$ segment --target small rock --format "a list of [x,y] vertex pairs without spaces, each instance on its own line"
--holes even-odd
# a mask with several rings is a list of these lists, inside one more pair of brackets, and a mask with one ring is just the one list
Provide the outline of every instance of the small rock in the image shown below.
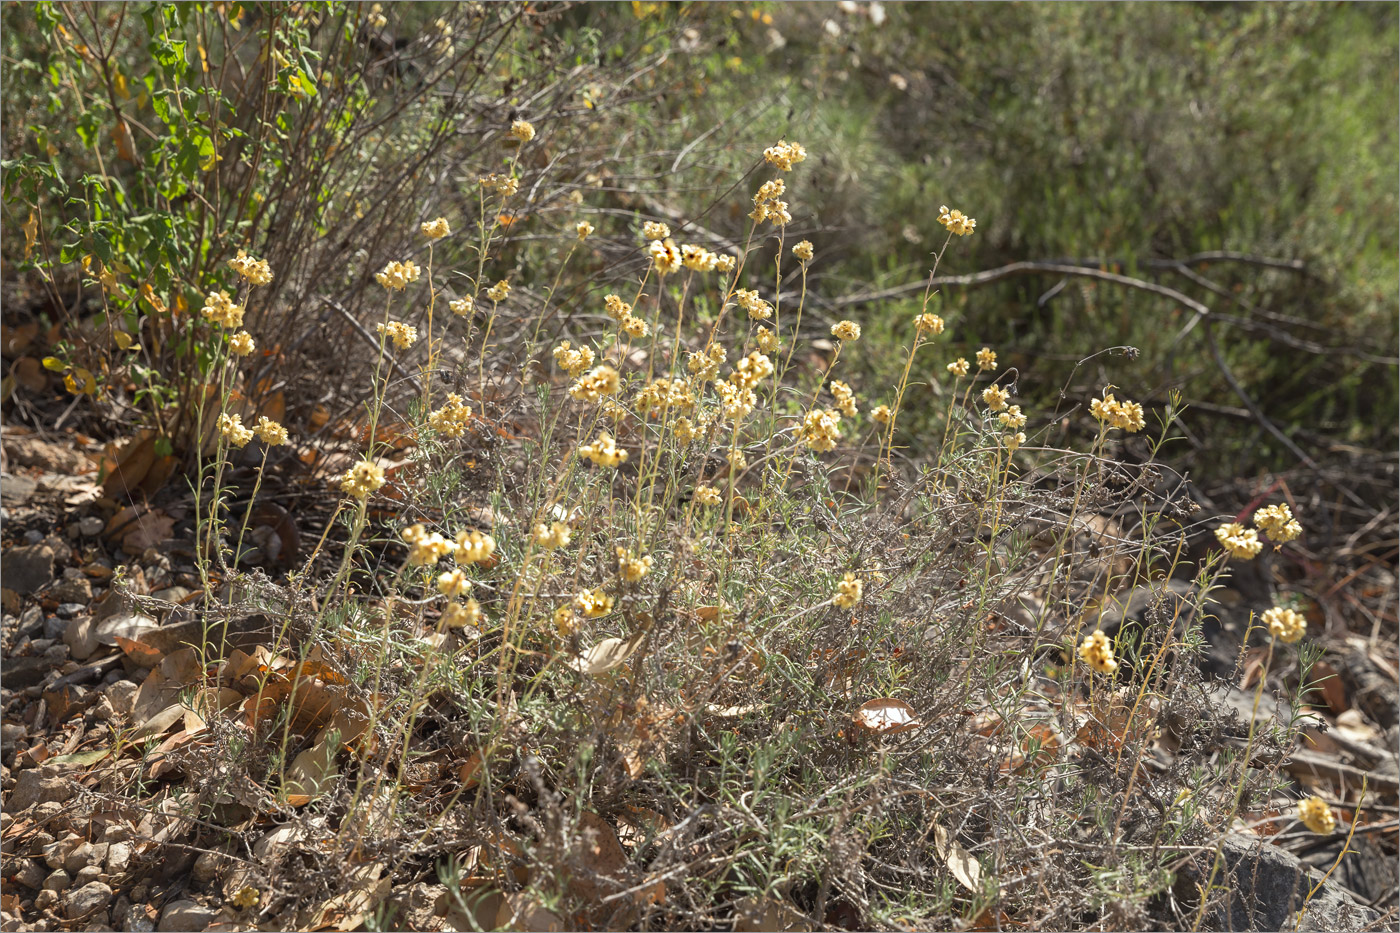
[[191,900],[179,900],[167,904],[163,910],[157,928],[162,933],[178,933],[178,931],[201,931],[219,917],[219,912]]
[[191,592],[188,588],[181,586],[172,586],[167,588],[156,591],[152,593],[152,597],[161,600],[172,603],[181,603],[190,596]]
[[117,912],[115,918],[120,928],[131,933],[152,933],[157,926],[150,918],[144,905],[138,903],[129,905],[125,910]]
[[61,666],[64,662],[68,660],[70,654],[70,650],[65,644],[55,644],[45,649],[43,657],[55,667]]
[[96,625],[92,616],[88,615],[81,615],[71,620],[68,624],[63,636],[64,641],[75,660],[85,660],[93,654],[99,646],[97,636]]
[[108,845],[106,864],[107,872],[112,875],[118,875],[126,871],[131,862],[132,848],[128,842],[113,842]]
[[100,534],[105,526],[102,519],[96,516],[86,516],[77,523],[80,535],[91,537]]
[[119,823],[111,823],[106,826],[103,831],[103,841],[110,844],[129,841],[132,837],[132,833],[129,827]]
[[32,545],[36,545],[43,541],[44,537],[43,533],[35,529],[26,530],[24,537],[27,544]]
[[101,859],[96,857],[93,845],[87,842],[82,842],[69,850],[64,858],[64,867],[70,875],[74,875],[83,868]]
[[73,603],[61,603],[55,611],[59,616],[65,619],[71,618],[85,611],[87,607],[85,603]]
[[38,889],[42,887],[46,878],[44,867],[38,862],[26,859],[21,868],[15,873],[14,880],[23,886],[33,889]]
[[0,728],[0,753],[7,755],[15,749],[17,743],[27,735],[26,728],[23,724],[15,723],[4,723]]
[[61,567],[66,566],[71,560],[73,552],[71,546],[60,536],[56,534],[50,534],[42,540],[42,545],[48,547],[54,554],[55,561]]
[[45,639],[54,640],[61,639],[67,627],[67,619],[71,618],[73,614],[66,614],[62,611],[64,607],[60,606],[57,614],[45,617],[43,623],[42,634]]
[[116,711],[109,699],[105,696],[100,696],[89,711],[94,721],[105,722],[112,719],[116,716]]
[[[105,883],[94,881],[73,890],[64,898],[64,913],[68,920],[91,919],[100,911],[104,913],[113,896],[113,889]],[[188,928],[202,930],[206,924]]]
[[21,811],[38,804],[51,801],[60,803],[65,802],[73,796],[74,790],[70,782],[57,771],[52,769],[39,768],[25,771],[20,774],[8,802],[8,808],[12,811]]
[[86,605],[92,600],[92,591],[90,582],[82,572],[75,568],[66,568],[63,577],[50,591],[51,595],[61,603]]
[[120,715],[126,716],[130,714],[134,705],[134,701],[139,685],[130,680],[117,680],[107,688],[106,697],[110,702],[114,710]]
[[62,839],[48,847],[44,854],[46,864],[52,869],[56,870],[64,868],[68,853],[83,842],[82,838],[75,833],[71,833]]
[[36,911],[46,911],[52,909],[57,903],[59,899],[59,892],[49,889],[44,889],[37,894],[34,900],[34,907]]
[[18,634],[33,636],[43,623],[43,609],[37,605],[31,605],[21,613],[18,625]]
[[32,836],[27,840],[23,850],[23,854],[36,858],[43,858],[45,854],[54,843],[54,837],[49,833],[41,831]]
[[99,881],[103,879],[103,872],[101,866],[97,865],[88,865],[77,872],[73,879],[73,883],[78,886],[82,886],[95,881]]
[[222,853],[210,851],[206,851],[201,853],[195,861],[190,873],[194,880],[200,883],[208,883],[212,881],[223,871],[228,860],[226,856]]
[[59,869],[50,873],[43,883],[42,887],[47,890],[52,890],[58,892],[63,892],[72,886],[72,878],[69,872]]

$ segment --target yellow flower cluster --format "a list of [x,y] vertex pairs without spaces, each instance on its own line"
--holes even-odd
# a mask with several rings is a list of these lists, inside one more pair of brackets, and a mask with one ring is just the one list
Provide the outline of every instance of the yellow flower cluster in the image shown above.
[[1006,408],[1007,402],[1010,396],[1010,392],[996,385],[992,385],[983,391],[983,400],[992,411],[1000,411]]
[[232,447],[241,449],[254,438],[254,432],[243,425],[241,416],[235,413],[231,415],[226,413],[220,415],[218,421],[218,428],[221,435]]
[[436,532],[428,532],[422,524],[414,524],[403,530],[401,537],[411,547],[407,562],[413,567],[434,564],[454,550],[453,542]]
[[675,423],[673,429],[673,433],[678,443],[682,445],[689,444],[699,436],[699,431],[688,417],[679,417]]
[[729,379],[737,386],[741,388],[751,388],[755,386],[762,380],[772,375],[775,370],[771,359],[763,353],[756,351],[752,351],[737,363],[734,371]]
[[1010,434],[1006,435],[1005,441],[1009,453],[1013,453],[1026,442],[1026,436],[1024,432],[1018,432],[1014,435]]
[[448,629],[475,628],[479,627],[482,617],[479,603],[474,599],[468,599],[465,604],[455,602],[449,602],[442,611],[441,624]]
[[718,344],[711,344],[705,353],[693,352],[689,353],[687,365],[689,371],[701,383],[715,379],[721,365],[726,360],[726,352],[723,347]]
[[738,422],[747,416],[757,404],[757,398],[755,393],[752,389],[739,387],[731,381],[720,381],[715,383],[715,390],[721,401],[721,409],[724,417],[732,421]]
[[467,430],[472,412],[471,408],[464,403],[462,397],[455,393],[450,393],[443,407],[433,411],[429,417],[430,426],[437,432],[449,437],[461,437]]
[[832,335],[842,340],[851,341],[859,340],[861,333],[860,325],[850,320],[843,320],[832,326],[831,331]]
[[733,271],[736,266],[736,260],[733,255],[725,254],[719,254],[716,258],[716,262],[715,269],[721,273],[727,274]]
[[251,335],[244,331],[239,331],[230,338],[229,347],[230,353],[235,356],[241,357],[245,357],[253,353],[255,349],[255,343]]
[[601,398],[615,394],[621,386],[619,373],[611,366],[604,364],[595,368],[581,378],[569,390],[571,396],[577,400],[597,403]]
[[1261,621],[1266,625],[1271,635],[1286,643],[1292,644],[1296,642],[1305,634],[1307,627],[1306,619],[1299,613],[1291,609],[1275,607],[1264,612],[1261,617]]
[[693,271],[709,272],[715,270],[719,266],[720,256],[700,246],[692,244],[681,245],[681,259],[684,267]]
[[420,275],[420,268],[410,259],[406,262],[391,261],[380,272],[375,275],[376,281],[382,286],[391,290],[404,290],[409,283],[417,281]]
[[388,337],[397,349],[406,349],[412,346],[417,338],[416,327],[402,322],[381,323],[377,325],[377,330],[380,335]]
[[387,23],[387,19],[383,14],[381,4],[376,3],[372,5],[371,10],[367,18],[367,23],[370,28],[376,30],[383,29]]
[[586,617],[591,619],[602,617],[612,611],[614,602],[612,598],[604,593],[600,587],[590,591],[582,591],[575,597],[574,607]]
[[976,226],[976,221],[972,218],[963,214],[960,210],[951,210],[945,206],[940,206],[938,220],[950,233],[961,236],[971,235],[974,231]]
[[577,223],[575,227],[576,236],[580,240],[584,240],[595,231],[595,227],[589,222],[585,220]]
[[940,316],[930,313],[921,313],[914,318],[916,333],[937,335],[943,333],[945,326],[945,322]]
[[732,471],[737,472],[742,472],[748,468],[748,460],[746,455],[742,449],[735,447],[729,450],[726,455],[726,459],[729,464]]
[[765,327],[760,327],[755,335],[755,341],[758,347],[766,353],[772,353],[778,350],[781,345],[779,338],[774,332]]
[[501,280],[487,290],[486,295],[492,301],[498,303],[505,301],[510,293],[511,287],[507,280]]
[[807,154],[805,149],[801,144],[788,142],[780,140],[777,144],[764,150],[764,157],[766,161],[783,171],[790,171],[794,165],[805,160]]
[[682,261],[680,251],[670,239],[652,241],[648,249],[649,254],[656,268],[659,275],[664,276],[680,270]]
[[788,203],[780,198],[785,192],[785,183],[779,178],[764,183],[753,198],[754,208],[748,216],[757,223],[769,222],[781,226],[791,222],[792,217],[788,209]]
[[967,376],[970,370],[969,362],[964,358],[960,357],[946,366],[947,371],[959,378]]
[[814,248],[812,243],[807,240],[802,240],[792,248],[793,255],[800,261],[806,263],[812,261],[814,254]]
[[273,281],[273,275],[266,260],[259,260],[247,255],[245,251],[240,249],[236,257],[227,261],[228,265],[233,268],[236,274],[245,279],[255,286],[265,285]]
[[1093,399],[1090,404],[1090,412],[1099,421],[1108,423],[1110,427],[1122,429],[1131,433],[1135,433],[1145,427],[1144,410],[1139,403],[1128,401],[1118,402],[1112,394],[1105,394],[1102,399]]
[[580,455],[600,466],[616,468],[627,461],[629,455],[626,451],[617,447],[614,438],[606,432],[601,432],[592,443],[579,447]]
[[532,539],[534,543],[546,549],[552,550],[569,546],[572,532],[567,522],[555,521],[547,525],[543,523],[537,523],[532,530]]
[[496,546],[494,539],[491,535],[473,530],[460,532],[455,536],[454,549],[454,559],[459,564],[467,564],[484,562],[490,559],[494,553]]
[[617,294],[607,294],[604,299],[606,312],[611,319],[621,321],[631,314],[632,309],[631,305],[624,301]]
[[530,142],[535,136],[535,129],[531,123],[523,120],[515,120],[510,129],[510,135],[522,142]]
[[892,418],[892,412],[888,405],[881,404],[871,411],[871,416],[874,421],[881,424],[888,424]]
[[1299,801],[1297,808],[1298,818],[1308,829],[1318,834],[1329,835],[1336,830],[1336,821],[1330,806],[1318,796],[1314,795]]
[[621,330],[633,339],[642,339],[648,336],[650,332],[647,322],[641,318],[629,314],[621,320],[620,325]]
[[851,572],[846,572],[843,579],[838,584],[838,591],[833,600],[835,605],[844,609],[850,609],[861,601],[863,594],[863,583]]
[[576,377],[593,363],[595,358],[594,352],[590,347],[582,346],[576,348],[572,347],[569,341],[563,341],[552,351],[555,363],[571,377]]
[[341,478],[340,485],[344,492],[355,498],[364,499],[384,485],[385,477],[384,470],[375,463],[368,461],[361,461],[348,470]]
[[1269,539],[1277,543],[1284,543],[1297,539],[1302,533],[1302,526],[1294,517],[1289,506],[1284,503],[1259,509],[1254,515],[1253,522]]
[[806,414],[803,425],[799,433],[799,438],[810,448],[818,452],[826,452],[834,449],[841,436],[839,425],[840,412],[830,409],[813,409]]
[[519,180],[515,176],[492,173],[485,176],[479,176],[479,184],[483,189],[492,190],[507,197],[513,196],[519,191]]
[[281,424],[262,415],[253,431],[261,441],[269,446],[280,446],[288,443],[288,432]]
[[451,233],[450,226],[445,217],[440,217],[435,220],[424,222],[420,225],[420,229],[423,235],[434,240],[443,238],[447,236]]
[[226,292],[221,290],[212,291],[206,296],[204,305],[200,311],[203,316],[229,330],[233,330],[242,326],[244,312],[241,306],[231,300]]
[[561,637],[567,637],[576,630],[578,618],[571,606],[560,606],[553,612],[553,620],[556,630]]
[[436,584],[438,591],[449,598],[455,598],[466,595],[471,591],[472,583],[465,571],[460,568],[455,568],[439,575]]
[[624,547],[618,546],[616,550],[619,567],[619,574],[626,582],[633,583],[639,582],[651,569],[654,559],[650,556],[638,557]]
[[1078,655],[1095,671],[1105,674],[1111,674],[1117,670],[1118,665],[1114,657],[1113,646],[1103,631],[1099,630],[1087,636],[1077,650]]
[[1025,425],[1027,420],[1019,405],[1011,405],[998,416],[1001,423],[1009,428],[1020,428]]
[[460,317],[464,317],[472,312],[474,305],[474,299],[470,296],[466,296],[462,298],[453,300],[449,302],[449,308],[453,314]]
[[648,221],[643,224],[642,233],[644,239],[650,241],[658,241],[668,239],[671,235],[671,231],[668,225],[662,222]]
[[852,388],[847,384],[841,381],[834,380],[830,385],[830,389],[842,413],[848,417],[854,417],[858,411]]
[[694,498],[702,505],[709,506],[717,506],[721,504],[722,500],[722,496],[720,490],[712,486],[705,485],[701,485],[696,487]]
[[685,412],[694,407],[695,398],[686,382],[680,378],[673,380],[663,377],[655,380],[639,392],[635,402],[637,411],[644,415],[652,414],[661,415],[669,408],[676,408]]
[[1232,522],[1218,527],[1215,533],[1219,542],[1232,557],[1244,560],[1252,559],[1262,551],[1262,544],[1255,530],[1247,528],[1240,523]]
[[736,303],[747,312],[750,318],[760,320],[765,320],[771,316],[773,310],[772,305],[761,298],[756,290],[738,289],[734,295]]
[[978,351],[976,355],[979,371],[988,371],[995,370],[997,366],[997,353],[986,346]]

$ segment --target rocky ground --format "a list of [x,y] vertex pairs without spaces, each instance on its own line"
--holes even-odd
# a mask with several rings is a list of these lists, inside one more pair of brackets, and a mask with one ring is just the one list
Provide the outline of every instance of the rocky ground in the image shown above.
[[[10,427],[4,435],[3,513],[3,685],[0,689],[0,781],[3,785],[3,929],[8,930],[249,930],[250,887],[240,883],[240,866],[286,844],[287,826],[256,810],[256,793],[208,816],[221,827],[237,821],[253,844],[234,859],[195,820],[176,816],[174,790],[201,777],[179,764],[177,751],[198,739],[204,725],[197,715],[166,716],[179,685],[173,666],[191,619],[184,605],[201,596],[194,560],[192,516],[176,492],[149,506],[128,488],[115,498],[110,480],[99,483],[98,463],[111,452],[75,433],[39,437]],[[1297,750],[1284,767],[1302,789],[1325,797],[1347,821],[1366,793],[1348,855],[1338,863],[1348,825],[1331,838],[1299,831],[1297,820],[1276,820],[1228,838],[1224,850],[1233,892],[1227,927],[1277,930],[1333,865],[1302,921],[1304,929],[1396,928],[1397,737],[1395,646],[1373,637],[1345,633],[1329,637],[1322,675],[1337,675],[1321,691],[1308,747]],[[409,929],[468,929],[440,885],[418,881],[384,891]],[[355,929],[366,917],[353,903],[326,903],[303,917],[305,928]],[[252,539],[272,564],[290,540],[273,519],[254,528]],[[1230,687],[1220,698],[1249,713],[1254,691]],[[1190,880],[1199,865],[1183,864],[1182,878]]]

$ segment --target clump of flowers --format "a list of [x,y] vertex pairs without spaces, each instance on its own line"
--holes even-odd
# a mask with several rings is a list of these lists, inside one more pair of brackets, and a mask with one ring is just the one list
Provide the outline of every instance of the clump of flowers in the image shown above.
[[1111,427],[1122,429],[1130,433],[1135,433],[1145,427],[1144,411],[1140,404],[1132,401],[1117,401],[1112,394],[1104,394],[1103,399],[1093,399],[1090,404],[1090,412],[1098,420],[1106,423]]
[[575,598],[573,606],[584,616],[591,619],[602,617],[612,611],[614,602],[612,598],[604,593],[600,587],[590,591],[580,592]]
[[617,321],[621,321],[631,314],[632,306],[615,294],[607,294],[604,299],[606,312],[609,317]]
[[690,373],[696,377],[698,381],[702,383],[715,379],[718,374],[719,368],[726,358],[726,352],[723,347],[716,343],[710,345],[705,352],[691,352],[688,356],[687,367]]
[[535,129],[532,124],[524,120],[515,120],[510,129],[510,135],[516,139],[523,143],[531,141],[535,137],[536,133]]
[[970,370],[969,362],[964,358],[960,357],[946,366],[947,371],[959,378],[967,376]]
[[800,144],[780,140],[777,144],[764,150],[764,157],[766,161],[783,171],[790,171],[794,165],[805,160],[807,154],[805,148]]
[[449,308],[453,314],[460,317],[464,317],[470,314],[474,307],[474,300],[470,295],[465,297],[449,301]]
[[851,572],[846,572],[843,579],[838,583],[837,592],[833,599],[834,605],[844,609],[850,609],[861,601],[863,594],[863,583]]
[[584,370],[591,366],[595,358],[594,352],[590,347],[582,346],[576,348],[572,347],[569,341],[562,341],[552,352],[557,365],[572,377],[576,377]]
[[772,353],[778,350],[781,345],[780,341],[776,333],[765,327],[760,327],[755,335],[755,341],[760,350],[766,353]]
[[1009,453],[1013,453],[1026,442],[1026,436],[1024,432],[1018,432],[1014,435],[1008,434],[1005,438],[1005,442]]
[[377,331],[382,336],[387,336],[393,343],[396,348],[401,350],[410,348],[417,339],[417,329],[412,325],[396,321],[387,323],[381,323],[377,325]]
[[940,316],[930,313],[921,313],[915,317],[914,321],[916,332],[920,334],[926,334],[937,335],[943,333],[945,326],[945,322]]
[[813,409],[806,414],[803,425],[799,432],[799,438],[811,449],[818,452],[826,452],[834,449],[841,436],[839,425],[841,414],[833,409]]
[[737,304],[747,312],[750,318],[760,320],[765,320],[771,316],[773,310],[772,305],[761,298],[756,290],[737,289],[734,296]]
[[830,385],[830,389],[842,413],[848,417],[854,417],[858,411],[852,388],[844,382],[834,380]]
[[400,535],[410,547],[408,562],[410,566],[423,566],[435,564],[454,550],[453,543],[437,532],[428,532],[422,524],[414,524],[405,529]]
[[946,206],[940,206],[938,220],[952,235],[967,236],[974,232],[976,225],[976,221],[959,210],[951,210]]
[[734,372],[730,378],[735,385],[744,388],[751,388],[755,386],[762,380],[772,375],[775,371],[773,363],[769,357],[757,351],[753,351],[737,363]]
[[694,498],[703,506],[719,506],[722,502],[722,496],[720,490],[715,487],[707,485],[701,485],[696,487]]
[[888,424],[892,418],[892,412],[888,405],[882,404],[871,410],[871,418],[876,422],[882,424]]
[[695,401],[694,395],[684,380],[678,378],[674,380],[662,377],[655,380],[639,392],[635,403],[638,412],[644,415],[652,414],[659,415],[672,407],[684,410],[693,408]]
[[1000,422],[1009,428],[1022,428],[1026,423],[1027,419],[1019,405],[1011,405],[1006,410],[1001,412],[998,417]]
[[736,422],[741,420],[747,416],[757,404],[757,397],[752,389],[739,387],[731,381],[720,381],[715,384],[715,389],[721,401],[721,409],[725,418]]
[[439,575],[436,582],[437,589],[442,594],[452,599],[467,595],[471,591],[472,583],[465,571],[460,568],[455,568]]
[[757,223],[767,221],[779,226],[789,223],[792,219],[787,202],[780,198],[785,192],[785,183],[780,179],[773,179],[762,184],[753,198],[754,208],[748,216]]
[[534,543],[546,549],[551,550],[568,546],[571,540],[572,531],[567,523],[560,521],[555,521],[549,524],[537,523],[533,528],[531,537]]
[[382,286],[391,290],[404,290],[408,284],[419,280],[421,269],[410,259],[406,262],[391,261],[380,272],[375,275],[376,281]]
[[629,314],[624,317],[620,323],[621,330],[633,339],[641,339],[647,337],[650,333],[649,326],[646,321],[639,317]]
[[1330,806],[1318,796],[1314,795],[1299,801],[1297,808],[1298,819],[1310,830],[1318,834],[1329,835],[1336,830],[1336,821]]
[[261,441],[270,446],[276,446],[288,444],[288,432],[281,424],[262,415],[253,431]]
[[614,438],[606,432],[601,432],[592,443],[579,447],[579,454],[585,458],[600,466],[616,468],[627,461],[629,455],[626,451],[617,447]]
[[254,431],[245,427],[239,414],[225,414],[220,415],[218,421],[218,428],[222,436],[232,447],[241,449],[254,438]]
[[671,237],[671,231],[668,225],[662,222],[648,221],[643,224],[642,233],[644,239],[650,241],[663,241]]
[[1263,507],[1254,513],[1253,522],[1269,539],[1277,543],[1283,543],[1297,539],[1302,533],[1302,526],[1294,517],[1289,506],[1285,504]]
[[577,223],[575,227],[575,231],[579,240],[584,240],[595,231],[595,227],[589,222],[585,220]]
[[611,366],[604,364],[595,368],[578,380],[569,390],[571,396],[579,401],[597,402],[604,397],[613,395],[619,390],[621,383],[619,373]]
[[468,599],[466,603],[450,602],[442,609],[441,624],[448,629],[478,628],[482,618],[482,614],[479,603],[474,599]]
[[493,537],[486,533],[473,530],[460,532],[455,536],[453,557],[458,564],[480,563],[490,560],[495,551],[496,545]]
[[976,354],[979,371],[991,371],[996,369],[997,365],[997,356],[996,352],[987,347],[983,347]]
[[737,472],[742,472],[748,468],[748,460],[746,455],[743,450],[737,447],[733,447],[726,453],[726,459],[729,464],[732,471]]
[[367,18],[367,24],[372,29],[378,30],[383,28],[387,23],[387,19],[383,14],[381,4],[376,3],[372,5],[371,10]]
[[721,273],[727,274],[734,270],[737,262],[734,256],[727,254],[718,254],[716,257],[715,269]]
[[255,349],[255,343],[253,338],[245,331],[239,331],[230,338],[229,347],[230,353],[235,356],[241,357],[245,357],[253,353]]
[[814,248],[812,243],[807,240],[802,240],[792,248],[793,255],[800,261],[806,263],[812,261],[814,254]]
[[507,197],[513,196],[519,191],[519,180],[515,176],[492,173],[485,176],[479,176],[479,184],[483,189],[492,190]]
[[468,427],[472,411],[463,401],[460,395],[453,393],[448,395],[446,403],[431,413],[429,417],[430,426],[437,432],[450,437],[460,437],[465,433]]
[[243,310],[241,306],[233,302],[224,290],[211,291],[206,297],[204,305],[201,310],[201,314],[206,318],[229,330],[233,330],[242,326],[243,316]]
[[355,498],[364,499],[384,485],[385,479],[384,470],[379,465],[366,460],[356,464],[341,476],[340,484],[342,491]]
[[1218,540],[1231,557],[1244,560],[1252,559],[1262,551],[1262,545],[1255,530],[1246,527],[1239,523],[1233,522],[1218,527],[1215,533]]
[[983,400],[992,411],[1001,411],[1006,407],[1010,394],[1008,390],[996,385],[992,385],[983,391]]
[[689,417],[682,417],[677,419],[673,427],[673,433],[678,443],[682,445],[689,444],[698,437],[699,432]]
[[719,256],[700,246],[692,244],[681,245],[681,257],[683,266],[693,271],[709,272],[717,268]]
[[843,320],[832,326],[831,331],[832,335],[842,340],[849,341],[855,341],[860,339],[861,333],[860,325],[850,320]]
[[423,222],[420,227],[422,234],[430,239],[441,239],[451,234],[450,225],[444,216],[431,221]]
[[682,266],[682,258],[679,250],[670,239],[652,241],[648,249],[649,254],[659,275],[664,276],[678,271]]
[[248,256],[245,251],[240,249],[236,257],[227,261],[228,265],[234,269],[235,273],[255,286],[265,285],[273,281],[273,275],[266,260],[261,260]]
[[1261,621],[1266,625],[1271,635],[1286,643],[1295,643],[1305,634],[1307,627],[1306,619],[1299,613],[1294,610],[1286,608],[1274,607],[1264,612],[1261,617]]
[[619,545],[616,549],[619,567],[619,574],[626,582],[633,583],[639,582],[651,569],[653,562],[652,556],[637,557],[634,553]]
[[486,295],[492,302],[499,303],[505,301],[510,293],[511,287],[507,280],[501,280],[487,290]]
[[1077,652],[1081,659],[1094,670],[1103,674],[1113,674],[1117,669],[1118,665],[1115,659],[1112,644],[1103,631],[1099,630],[1087,636],[1079,647]]

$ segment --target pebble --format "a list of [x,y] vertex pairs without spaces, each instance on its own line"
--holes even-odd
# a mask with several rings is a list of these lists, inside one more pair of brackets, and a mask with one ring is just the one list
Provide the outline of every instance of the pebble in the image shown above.
[[[64,619],[71,618],[82,613],[86,610],[86,604],[77,602],[67,602],[59,605],[55,611],[58,615]],[[61,637],[61,630],[59,635],[53,636],[48,635],[48,627],[46,622],[46,637]]]
[[[64,915],[70,920],[82,919],[104,923],[107,917],[93,917],[99,912],[104,913],[113,896],[113,889],[105,883],[95,881],[70,891],[64,899]],[[207,923],[196,928],[189,929],[203,929]]]
[[152,933],[156,927],[155,923],[148,917],[145,906],[139,904],[132,904],[116,915],[117,925],[123,930],[133,933]]
[[51,889],[46,889],[39,892],[34,899],[34,907],[36,911],[45,911],[54,907],[57,903],[59,899],[59,893]]
[[4,723],[0,728],[0,752],[7,755],[14,750],[17,742],[25,737],[27,733],[26,728],[23,724],[15,723]]
[[103,880],[104,875],[101,866],[97,865],[88,865],[77,872],[73,879],[75,885],[82,886],[95,881]]
[[92,616],[84,614],[75,617],[68,622],[63,635],[64,642],[76,660],[85,660],[95,653],[99,646],[95,622]]
[[201,853],[195,861],[191,870],[191,874],[194,880],[200,883],[207,883],[214,880],[221,872],[227,860],[223,853],[211,851],[206,851]]
[[80,534],[90,537],[99,534],[103,531],[104,524],[101,518],[94,516],[86,516],[80,520],[77,524]]
[[54,640],[61,639],[67,627],[67,620],[72,615],[63,613],[66,604],[56,609],[57,614],[44,617],[42,634],[45,639]]
[[200,932],[219,917],[219,912],[191,900],[178,900],[170,903],[163,909],[157,929],[160,933],[196,930]]
[[44,867],[38,862],[26,859],[24,865],[14,874],[14,880],[19,884],[32,889],[42,888],[46,878]]
[[64,858],[63,867],[71,874],[75,874],[83,868],[95,862],[100,862],[102,858],[96,857],[94,846],[89,842],[80,842],[68,851]]
[[61,892],[66,890],[72,886],[72,878],[69,872],[62,869],[58,869],[49,874],[43,883],[42,887],[46,890]]
[[135,697],[139,688],[135,682],[128,680],[117,680],[107,688],[106,696],[115,711],[121,715],[129,715],[133,707]]
[[44,802],[64,802],[70,799],[74,793],[73,785],[56,770],[41,767],[24,771],[19,775],[8,801],[8,808],[13,812],[21,811]]
[[109,844],[105,863],[108,874],[118,875],[126,871],[130,863],[132,855],[132,846],[126,842],[113,842]]

